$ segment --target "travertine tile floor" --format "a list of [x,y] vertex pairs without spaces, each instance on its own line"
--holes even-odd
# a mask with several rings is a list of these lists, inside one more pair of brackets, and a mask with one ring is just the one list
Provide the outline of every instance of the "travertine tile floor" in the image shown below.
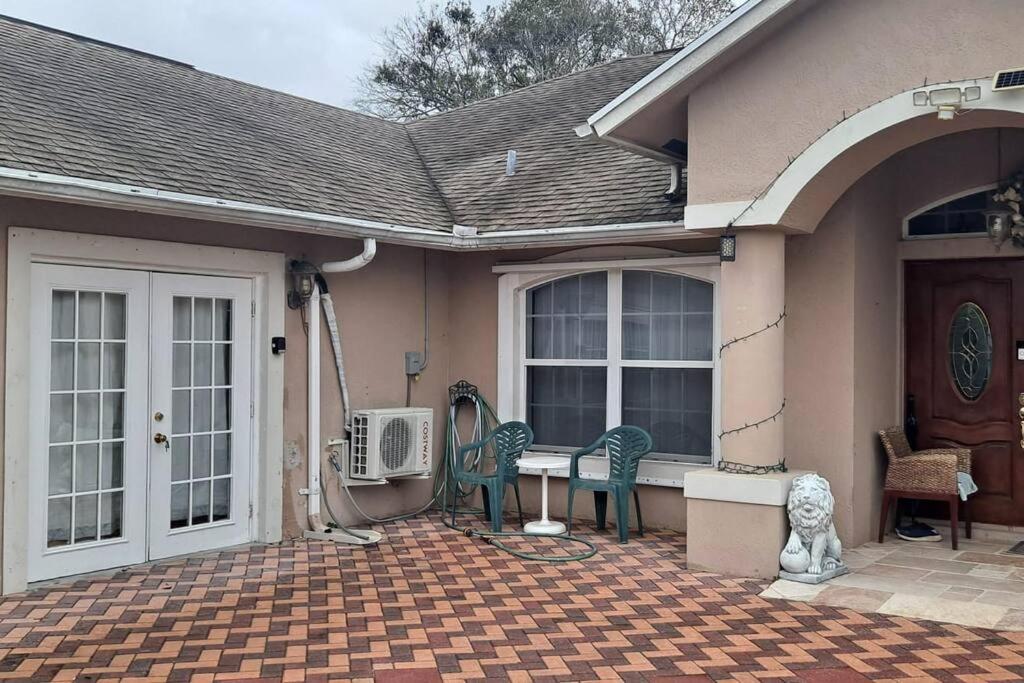
[[961,540],[957,551],[952,550],[948,541],[937,543],[908,542],[889,535],[883,544],[871,543],[843,552],[851,573],[816,586],[776,580],[762,595],[824,605],[1008,631],[1024,631],[1024,556],[1006,554],[1012,544],[980,540]]

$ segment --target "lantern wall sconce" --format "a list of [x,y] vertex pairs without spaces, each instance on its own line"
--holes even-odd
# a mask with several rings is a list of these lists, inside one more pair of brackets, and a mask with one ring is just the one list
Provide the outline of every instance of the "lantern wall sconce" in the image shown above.
[[736,259],[736,245],[737,243],[735,235],[720,235],[720,258],[721,262],[734,262]]
[[1012,236],[1012,232],[1011,211],[1003,209],[992,209],[983,212],[986,223],[986,231],[997,250]]

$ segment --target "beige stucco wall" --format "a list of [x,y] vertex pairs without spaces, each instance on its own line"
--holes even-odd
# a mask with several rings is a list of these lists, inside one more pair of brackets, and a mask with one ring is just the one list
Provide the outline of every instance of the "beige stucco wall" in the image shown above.
[[931,257],[954,258],[995,255],[987,239],[959,239],[900,242],[904,216],[948,195],[993,183],[1013,169],[1024,167],[1024,131],[985,129],[938,138],[906,150],[878,166],[842,195],[811,235],[787,237],[786,264],[786,373],[787,413],[785,439],[787,460],[794,467],[816,470],[831,481],[836,500],[836,524],[845,544],[859,544],[870,539],[876,527],[884,463],[875,431],[902,420],[901,254],[912,252]]
[[[375,261],[357,273],[327,276],[342,330],[352,402],[355,408],[402,406],[405,399],[404,351],[423,348],[423,249],[381,244]],[[0,266],[0,290],[6,290],[6,235],[9,226],[29,227],[281,252],[292,258],[304,258],[317,262],[348,258],[361,250],[359,241],[236,226],[22,199],[0,198],[0,246],[3,256]],[[283,532],[286,537],[297,536],[306,525],[305,500],[296,490],[306,487],[306,340],[299,311],[286,312],[287,351],[285,355]],[[447,336],[448,254],[430,251],[427,259],[432,353],[429,366],[412,390],[412,403],[435,408],[435,449],[441,448],[448,381]],[[430,481],[406,481],[356,490],[357,502],[371,514],[382,515],[412,510],[430,495]],[[324,442],[341,434],[340,395],[328,338],[324,335],[322,345],[322,437]],[[349,523],[357,519],[340,496],[335,478],[327,477],[335,507]],[[333,474],[325,462],[324,472]]]
[[[424,262],[427,269],[427,288],[430,310],[430,359],[428,368],[412,388],[412,404],[432,407],[435,412],[435,457],[442,456],[448,385],[463,377],[477,384],[492,403],[496,401],[497,277],[490,269],[499,261],[529,260],[560,251],[555,249],[484,253],[454,253],[380,244],[374,261],[358,273],[327,275],[341,328],[351,395],[354,408],[402,406],[405,398],[404,352],[422,349],[423,322]],[[6,228],[16,226],[272,251],[317,262],[349,258],[362,248],[359,241],[23,199],[0,197],[0,289],[5,288]],[[296,492],[306,486],[306,339],[299,311],[286,312],[287,351],[285,355],[283,536],[297,536],[306,526],[305,499]],[[416,509],[430,496],[430,480],[401,480],[385,485],[353,489],[358,504],[373,516],[387,516]],[[323,444],[341,434],[342,414],[333,358],[326,334],[321,343],[321,428]],[[641,487],[646,525],[685,529],[685,507],[681,489]],[[338,488],[338,481],[325,461],[323,469],[332,507],[350,524],[360,520]],[[525,510],[534,515],[540,510],[539,478],[525,475],[522,486]],[[564,482],[552,480],[551,510],[554,515],[564,515]],[[576,507],[581,518],[593,518],[592,498],[582,495]],[[705,241],[657,245],[706,251],[714,245]]]
[[[689,202],[702,203],[748,200],[767,187],[793,157],[843,118],[895,94],[929,83],[989,76],[999,69],[1020,65],[1019,31],[1015,22],[1007,19],[1021,10],[1016,0],[826,0],[801,14],[768,40],[759,43],[691,93],[688,106]],[[753,131],[747,135],[735,135],[738,130]]]
[[[449,276],[450,371],[452,381],[465,378],[478,386],[483,394],[494,404],[497,396],[497,318],[498,276],[490,271],[496,263],[532,260],[555,254],[565,249],[544,249],[473,253],[458,253],[449,255]],[[682,489],[653,486],[639,486],[645,526],[686,530],[686,507]],[[525,510],[535,514],[540,510],[540,492],[539,477],[526,475],[520,478]],[[566,491],[565,481],[552,476],[550,480],[550,513],[561,518],[565,513]],[[657,243],[658,247],[682,251],[705,252],[716,247],[714,241],[694,240]],[[582,494],[574,504],[574,515],[582,519],[593,519],[593,498],[588,494]],[[514,507],[514,499],[509,488],[506,503]],[[609,511],[609,521],[613,521],[614,515]],[[635,516],[631,511],[631,520],[635,525]]]
[[788,539],[788,525],[785,506],[765,505],[697,499],[687,499],[688,530],[687,535],[687,564],[689,569],[719,571],[728,568],[728,572],[738,576],[764,578],[777,577],[779,554]]

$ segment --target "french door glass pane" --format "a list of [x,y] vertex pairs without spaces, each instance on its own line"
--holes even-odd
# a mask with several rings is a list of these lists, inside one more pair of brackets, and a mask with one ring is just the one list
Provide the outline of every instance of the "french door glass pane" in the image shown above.
[[690,456],[710,462],[712,451],[712,369],[624,368],[622,386],[622,423],[643,427],[651,434],[655,447],[655,453],[670,456]]
[[589,444],[605,431],[606,409],[606,387],[607,369],[602,367],[547,367],[533,366],[527,368],[527,423],[531,425],[535,435],[535,443],[542,446],[577,448]]
[[527,357],[533,359],[603,359],[607,357],[607,272],[597,272],[563,278],[529,290],[527,298]]
[[710,283],[682,276],[644,271],[624,271],[623,276],[623,358],[629,360],[673,360],[712,361],[713,288]]
[[231,300],[178,296],[173,299],[173,347],[170,361],[173,386],[172,401],[171,479],[170,526],[174,530],[230,518],[231,460],[227,447],[230,443],[231,381],[231,355],[233,351],[231,328]]
[[124,461],[125,362],[126,298],[123,293],[55,290],[51,295],[49,448],[47,462],[47,547],[54,547],[122,537]]

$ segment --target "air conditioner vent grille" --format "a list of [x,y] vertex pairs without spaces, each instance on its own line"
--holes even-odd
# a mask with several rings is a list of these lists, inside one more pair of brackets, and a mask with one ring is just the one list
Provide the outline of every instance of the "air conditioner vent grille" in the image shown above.
[[382,430],[380,441],[380,451],[384,468],[389,472],[403,470],[411,454],[412,434],[412,427],[407,419],[403,417],[397,417],[386,421]]
[[1024,88],[1024,68],[999,71],[995,74],[993,82],[993,89],[994,91]]
[[358,410],[353,413],[348,463],[346,469],[347,475],[352,478],[374,480],[389,479],[397,477],[430,475],[432,456],[433,411],[428,408],[382,408]]
[[367,476],[369,467],[368,454],[368,443],[369,421],[368,417],[364,415],[356,415],[353,422],[352,442],[350,448],[349,476],[362,477]]

